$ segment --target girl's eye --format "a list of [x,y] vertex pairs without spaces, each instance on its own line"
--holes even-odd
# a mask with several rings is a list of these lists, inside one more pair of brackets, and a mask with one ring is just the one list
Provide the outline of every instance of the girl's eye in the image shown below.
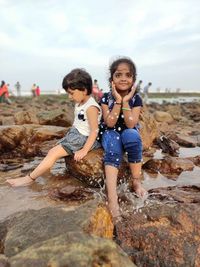
[[120,73],[116,73],[115,76],[117,78],[118,78],[122,75]]
[[130,78],[133,76],[131,73],[127,73],[126,75],[129,79]]

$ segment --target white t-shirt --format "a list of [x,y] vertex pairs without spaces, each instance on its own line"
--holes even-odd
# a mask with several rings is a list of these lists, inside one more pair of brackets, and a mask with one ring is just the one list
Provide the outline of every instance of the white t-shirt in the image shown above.
[[75,118],[74,121],[73,125],[81,134],[85,136],[89,136],[90,132],[90,127],[88,121],[87,115],[86,112],[89,107],[94,106],[98,108],[99,109],[98,122],[100,121],[101,115],[101,109],[97,102],[95,101],[93,97],[90,97],[87,102],[82,105],[76,104],[75,103],[74,118]]

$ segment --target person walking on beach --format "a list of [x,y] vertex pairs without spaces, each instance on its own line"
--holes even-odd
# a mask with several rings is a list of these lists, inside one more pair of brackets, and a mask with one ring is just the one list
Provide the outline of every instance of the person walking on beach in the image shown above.
[[143,81],[141,80],[140,79],[136,86],[136,89],[137,93],[141,93],[141,85]]
[[96,101],[99,102],[103,94],[99,87],[97,79],[94,79],[93,88],[92,89],[92,93]]
[[6,84],[5,81],[1,81],[0,90],[0,103],[4,103],[11,104],[11,100],[9,98],[9,93],[8,88],[9,84]]
[[37,87],[36,85],[35,94],[38,98],[39,97],[41,92],[39,85]]
[[36,180],[40,176],[50,169],[59,158],[65,157],[69,155],[73,155],[75,161],[79,161],[86,156],[88,152],[92,149],[100,147],[100,143],[96,140],[98,133],[98,123],[100,119],[101,115],[101,109],[100,107],[91,95],[92,93],[92,79],[89,73],[88,73],[83,69],[77,69],[73,70],[64,77],[62,85],[65,90],[68,94],[70,99],[75,102],[75,112],[74,110],[75,118],[72,127],[68,131],[64,137],[58,142],[56,146],[51,149],[50,150],[47,155],[35,169],[30,173],[24,177],[13,179],[8,179],[7,182],[12,186],[24,186],[28,185]]
[[142,106],[142,100],[140,96],[136,91],[134,84],[136,77],[136,69],[135,65],[131,59],[125,57],[121,57],[113,62],[110,66],[110,73],[109,82],[111,90],[110,92],[104,94],[101,100],[101,104],[103,116],[100,126],[100,131],[99,135],[104,151],[104,161],[106,181],[106,185],[108,197],[108,205],[111,213],[114,219],[121,215],[120,214],[117,192],[117,181],[118,171],[123,158],[124,151],[125,153],[126,151],[132,176],[132,183],[133,189],[139,197],[143,197],[146,193],[146,190],[142,187],[140,179],[141,172],[142,150],[142,143],[138,128],[138,121]]
[[15,87],[17,92],[17,96],[21,96],[21,85],[18,80],[15,85]]
[[150,81],[143,89],[143,94],[144,98],[143,99],[145,104],[147,104],[149,92],[149,89],[152,84]]
[[31,92],[33,97],[36,97],[36,89],[37,87],[35,83],[34,83],[31,88]]

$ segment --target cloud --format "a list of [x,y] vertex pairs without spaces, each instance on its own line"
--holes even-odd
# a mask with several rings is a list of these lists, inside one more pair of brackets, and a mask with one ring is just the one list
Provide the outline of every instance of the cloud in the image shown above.
[[[113,56],[124,55],[132,57],[138,67],[138,72],[141,78],[149,77],[147,72],[151,73],[154,85],[166,86],[169,82],[171,75],[170,69],[174,70],[174,87],[185,84],[185,88],[189,88],[190,84],[189,80],[193,80],[192,90],[196,90],[200,82],[199,75],[193,74],[200,61],[199,45],[200,39],[200,23],[199,19],[200,5],[197,0],[171,0],[167,1],[145,0],[138,1],[134,0],[114,0],[97,2],[90,0],[81,1],[47,0],[36,1],[30,0],[24,1],[0,0],[0,62],[6,61],[5,66],[1,73],[10,81],[18,79],[15,75],[16,71],[15,66],[20,65],[17,72],[27,85],[34,75],[40,77],[42,85],[46,88],[53,88],[53,81],[48,82],[48,73],[44,73],[42,79],[41,70],[53,73],[59,78],[68,67],[83,66],[91,71],[96,77],[100,77],[99,83],[106,88],[105,73],[109,61]],[[188,80],[183,84],[179,69],[188,74]],[[26,72],[26,78],[22,75]],[[58,81],[54,81],[57,87]]]

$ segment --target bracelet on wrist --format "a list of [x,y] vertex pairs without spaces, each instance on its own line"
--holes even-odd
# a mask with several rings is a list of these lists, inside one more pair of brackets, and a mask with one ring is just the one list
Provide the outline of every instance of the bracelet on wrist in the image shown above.
[[131,111],[131,108],[128,108],[122,107],[122,110],[129,111]]

